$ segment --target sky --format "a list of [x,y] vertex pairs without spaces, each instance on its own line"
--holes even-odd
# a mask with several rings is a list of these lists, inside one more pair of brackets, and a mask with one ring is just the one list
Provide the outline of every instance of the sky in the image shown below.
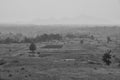
[[120,24],[120,0],[0,0],[0,23],[9,23],[32,24],[30,23],[35,24]]

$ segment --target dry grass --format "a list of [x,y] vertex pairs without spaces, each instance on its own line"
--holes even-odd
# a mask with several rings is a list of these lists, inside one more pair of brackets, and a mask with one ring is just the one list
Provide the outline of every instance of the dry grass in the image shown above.
[[[117,46],[116,44],[112,43],[104,45],[103,43],[98,43],[96,44],[93,40],[91,45],[88,39],[88,41],[82,45],[78,41],[74,43],[68,43],[63,45],[63,48],[57,49],[44,49],[40,47],[46,44],[42,43],[44,44],[37,44],[37,48],[38,48],[35,53],[33,53],[34,56],[33,57],[29,57],[29,49],[28,51],[29,44],[9,44],[11,45],[6,44],[0,45],[1,57],[2,59],[3,57],[6,62],[6,64],[0,65],[0,77],[4,80],[4,79],[7,80],[119,80],[120,78],[119,73],[120,75],[120,71],[118,66],[114,63],[112,63],[112,65],[108,67],[109,66],[104,65],[101,59],[103,54],[104,54],[104,50],[108,48],[112,48],[112,49]],[[114,54],[118,54],[116,55],[119,56],[119,49],[117,48]],[[12,49],[11,52],[7,51],[11,48]],[[38,53],[39,51],[39,55]]]

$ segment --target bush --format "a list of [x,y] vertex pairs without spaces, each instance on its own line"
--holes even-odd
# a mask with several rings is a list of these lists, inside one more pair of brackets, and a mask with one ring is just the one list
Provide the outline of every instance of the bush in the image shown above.
[[29,47],[29,51],[30,49],[33,53],[36,49],[36,45],[33,43],[31,43]]
[[7,76],[11,77],[14,75],[10,74]]
[[110,37],[108,35],[107,39],[107,43],[110,43],[108,42],[112,41]]
[[83,38],[81,41],[80,39],[80,44],[83,44],[84,42]]
[[111,60],[111,53],[110,55],[111,51],[110,49],[109,51],[107,51],[103,56],[103,60],[102,58],[103,62],[107,65],[110,65],[111,63],[110,58]]

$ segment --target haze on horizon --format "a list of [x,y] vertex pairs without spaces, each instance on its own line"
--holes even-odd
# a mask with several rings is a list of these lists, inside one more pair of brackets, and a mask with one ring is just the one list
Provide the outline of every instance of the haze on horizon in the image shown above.
[[0,23],[10,23],[15,24],[13,23],[22,24],[120,24],[120,1],[118,0],[0,0]]

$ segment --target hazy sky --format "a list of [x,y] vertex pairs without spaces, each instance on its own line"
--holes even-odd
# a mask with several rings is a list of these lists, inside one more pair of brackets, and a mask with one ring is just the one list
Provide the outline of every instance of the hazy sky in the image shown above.
[[0,0],[0,23],[27,23],[44,24],[56,23],[73,24],[71,23],[76,24],[120,24],[120,0]]

